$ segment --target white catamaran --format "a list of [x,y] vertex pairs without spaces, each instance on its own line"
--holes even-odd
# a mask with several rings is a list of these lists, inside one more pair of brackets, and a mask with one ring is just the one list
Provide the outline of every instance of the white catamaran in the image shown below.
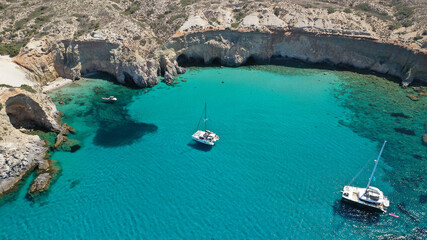
[[[205,104],[204,112],[205,116],[204,120],[205,126],[204,131],[200,130],[197,130],[192,136],[193,140],[197,141],[198,142],[212,146],[213,146],[215,141],[219,140],[219,136],[214,133],[206,129],[207,116],[206,109],[206,102]],[[200,119],[198,124],[197,129],[199,128],[200,120],[202,119]]]
[[389,200],[384,195],[382,191],[375,187],[370,186],[371,182],[374,177],[374,174],[382,153],[384,148],[387,141],[385,141],[382,147],[378,156],[377,160],[375,160],[375,164],[374,168],[370,177],[366,188],[362,188],[350,186],[344,186],[342,193],[342,200],[357,207],[371,211],[385,213],[388,206],[389,208]]

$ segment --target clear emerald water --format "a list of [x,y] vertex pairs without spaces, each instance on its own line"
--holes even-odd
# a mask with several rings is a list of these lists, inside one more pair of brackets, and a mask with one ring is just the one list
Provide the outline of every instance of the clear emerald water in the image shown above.
[[[413,89],[401,89],[398,84],[377,76],[307,67],[258,66],[234,68],[193,68],[179,77],[177,85],[169,86],[162,83],[151,89],[135,90],[114,84],[104,76],[78,81],[51,94],[59,110],[66,114],[63,119],[79,132],[68,137],[81,141],[81,149],[73,153],[56,151],[51,158],[57,160],[62,170],[48,193],[33,201],[26,200],[25,195],[33,176],[29,176],[17,192],[0,204],[0,239],[275,239],[367,239],[390,235],[421,236],[426,227],[426,148],[420,144],[427,113],[426,98],[414,103],[405,96]],[[389,141],[377,171],[374,186],[378,187],[392,200],[389,212],[401,216],[376,215],[357,210],[341,203],[339,191],[367,164],[352,185],[365,186],[383,140]],[[191,139],[207,101],[208,128],[220,136],[220,140],[211,148],[196,144]],[[114,104],[101,103],[100,98],[115,95],[119,100]],[[414,131],[415,136],[397,131],[393,128],[406,128]],[[404,212],[396,206],[404,202]]]

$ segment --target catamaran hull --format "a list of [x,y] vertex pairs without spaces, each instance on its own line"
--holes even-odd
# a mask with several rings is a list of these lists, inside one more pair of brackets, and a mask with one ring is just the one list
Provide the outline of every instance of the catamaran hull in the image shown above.
[[367,211],[381,213],[385,213],[386,211],[380,208],[375,207],[367,205],[364,204],[359,202],[355,202],[349,199],[347,199],[343,197],[342,200],[344,202],[351,205],[356,207]]
[[192,137],[193,139],[194,140],[201,143],[212,146],[215,144],[212,142],[206,141],[198,138],[196,137]]
[[198,142],[208,145],[213,146],[215,141],[219,140],[219,136],[214,133],[207,130],[205,131],[198,130],[197,132],[192,135],[192,139]]

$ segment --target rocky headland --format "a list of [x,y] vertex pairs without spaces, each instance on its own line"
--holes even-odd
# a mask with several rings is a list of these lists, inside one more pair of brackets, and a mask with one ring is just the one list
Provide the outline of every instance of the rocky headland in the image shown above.
[[[181,1],[177,4],[172,4],[167,1],[89,1],[50,1],[48,6],[39,1],[30,1],[25,5],[0,1],[0,11],[5,12],[0,27],[6,37],[0,39],[0,51],[15,55],[13,61],[27,73],[34,84],[33,93],[15,86],[3,85],[0,89],[0,102],[3,106],[0,110],[2,130],[0,144],[0,194],[9,190],[27,173],[41,164],[48,149],[40,137],[26,134],[30,130],[53,131],[59,133],[54,147],[59,147],[71,129],[58,123],[59,114],[51,100],[43,91],[43,86],[50,85],[60,77],[74,81],[91,72],[103,72],[114,76],[119,83],[142,88],[156,85],[160,76],[166,83],[172,83],[177,75],[185,72],[184,65],[199,64],[219,64],[227,66],[238,66],[248,63],[266,63],[279,58],[297,59],[308,62],[350,67],[356,69],[366,69],[400,78],[405,88],[415,80],[427,83],[427,34],[425,12],[426,5],[419,1],[382,4],[378,1],[248,1],[217,2],[213,1]],[[43,173],[35,179],[33,190],[46,189],[51,178]]]
[[0,114],[0,122],[1,128],[0,139],[0,195],[6,192],[13,190],[14,186],[28,173],[44,164],[44,160],[47,155],[48,149],[45,142],[38,136],[29,134],[29,130],[38,129],[46,131],[56,131],[61,128],[57,121],[59,114],[55,106],[48,96],[36,91],[32,92],[20,88],[0,87],[0,101],[1,105]]

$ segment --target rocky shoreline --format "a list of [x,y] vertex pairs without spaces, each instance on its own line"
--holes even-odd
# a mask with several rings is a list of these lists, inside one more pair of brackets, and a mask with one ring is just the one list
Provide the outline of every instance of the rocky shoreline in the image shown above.
[[158,77],[162,76],[167,83],[173,82],[176,75],[186,72],[181,63],[190,63],[205,64],[218,63],[225,66],[239,66],[249,62],[256,64],[270,63],[271,59],[279,57],[296,59],[310,63],[328,64],[332,66],[345,66],[357,69],[364,69],[401,78],[402,86],[407,86],[415,79],[427,82],[427,51],[411,49],[408,47],[380,41],[366,37],[327,34],[308,32],[297,30],[273,29],[265,31],[218,29],[199,31],[188,31],[184,33],[179,32],[162,47],[155,51],[155,56],[145,57],[140,55],[127,45],[111,42],[107,39],[88,39],[84,41],[66,41],[52,42],[48,40],[38,41],[35,48],[25,48],[20,55],[14,58],[15,62],[29,71],[36,80],[42,83],[46,83],[54,80],[58,77],[75,80],[79,79],[85,74],[97,71],[107,73],[115,77],[119,83],[142,88],[151,87],[159,83]]
[[0,115],[2,130],[1,130],[0,153],[0,196],[12,190],[17,183],[28,173],[42,164],[47,155],[48,149],[45,142],[36,135],[28,135],[28,129],[35,129],[39,128],[48,131],[57,131],[60,127],[57,121],[59,113],[50,98],[38,91],[32,92],[18,88],[0,87],[0,102],[2,106],[0,110]]
[[[73,129],[59,124],[60,115],[52,101],[44,92],[42,87],[47,85],[59,78],[78,80],[85,74],[93,72],[103,72],[114,76],[119,83],[140,88],[151,87],[159,83],[160,75],[166,83],[172,83],[177,75],[185,72],[184,64],[210,64],[215,63],[227,66],[238,66],[248,63],[258,64],[268,63],[275,58],[287,58],[296,59],[311,63],[324,63],[334,66],[349,66],[356,69],[366,69],[400,78],[404,88],[416,79],[427,83],[427,51],[378,39],[367,27],[346,28],[340,25],[324,22],[320,23],[299,21],[289,25],[295,19],[281,20],[270,11],[266,11],[261,14],[251,14],[245,17],[238,28],[231,28],[227,25],[214,27],[201,17],[193,16],[161,47],[148,54],[125,36],[112,35],[106,30],[95,31],[78,39],[59,39],[48,37],[34,40],[27,44],[13,60],[25,70],[36,84],[33,92],[10,86],[0,86],[0,102],[3,106],[0,111],[2,129],[0,144],[0,195],[9,191],[20,181],[25,174],[42,165],[48,149],[40,137],[26,134],[29,129],[39,129],[59,133],[54,148],[58,147],[67,139],[65,135]],[[46,190],[52,177],[43,172],[34,181],[31,193]]]

